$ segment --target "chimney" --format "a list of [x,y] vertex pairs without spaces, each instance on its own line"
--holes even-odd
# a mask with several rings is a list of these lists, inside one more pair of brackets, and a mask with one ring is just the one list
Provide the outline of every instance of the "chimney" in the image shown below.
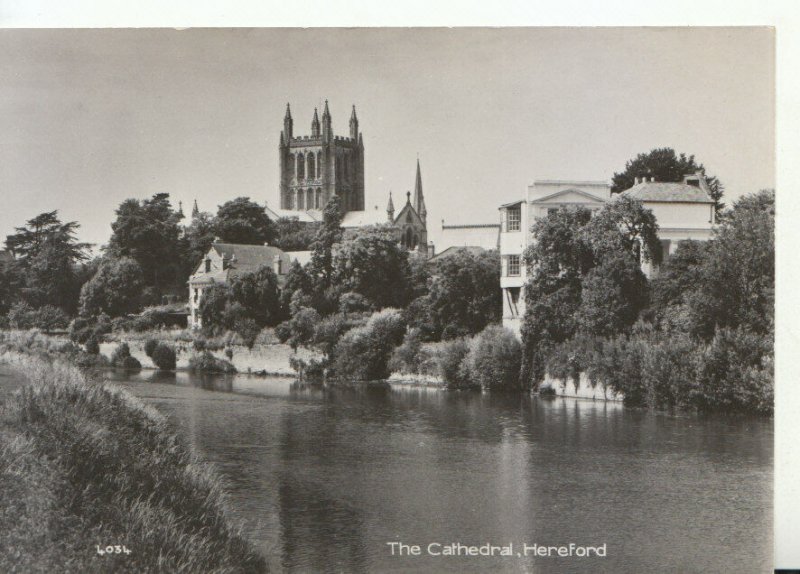
[[274,257],[273,262],[273,269],[276,275],[282,275],[283,268],[282,264],[282,260],[280,254],[276,254]]

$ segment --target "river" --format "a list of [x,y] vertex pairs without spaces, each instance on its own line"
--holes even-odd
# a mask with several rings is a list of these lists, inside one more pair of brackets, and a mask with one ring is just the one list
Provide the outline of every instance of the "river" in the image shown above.
[[[144,372],[134,375],[112,375],[118,383],[163,412],[202,458],[215,464],[228,485],[232,518],[269,561],[273,571],[328,572],[479,572],[772,572],[773,421],[738,417],[656,414],[604,402],[447,392],[417,388],[311,388],[294,385],[288,380],[238,376],[226,378]],[[523,545],[606,546],[606,557],[525,557]],[[511,557],[433,556],[427,551],[437,552],[450,543],[514,545]],[[392,556],[389,541],[420,546],[420,556]]]

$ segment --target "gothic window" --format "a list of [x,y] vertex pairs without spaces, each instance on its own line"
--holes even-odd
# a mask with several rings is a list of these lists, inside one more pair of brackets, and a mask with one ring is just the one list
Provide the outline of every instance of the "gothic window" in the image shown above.
[[520,255],[509,255],[507,259],[507,276],[520,276]]
[[409,248],[409,249],[413,248],[413,233],[411,228],[407,228],[406,230],[405,237],[405,247]]
[[417,234],[414,234],[413,241],[413,247],[416,247],[418,244],[419,246],[419,238]]
[[294,197],[296,192],[292,191],[290,191],[288,196],[287,207],[289,210],[293,210],[295,205]]
[[412,223],[412,216],[410,212],[408,212],[406,218],[407,223]]
[[520,230],[521,214],[521,209],[518,205],[517,207],[511,207],[507,209],[507,226],[506,231],[511,232]]
[[288,163],[288,167],[289,175],[290,177],[294,176],[295,172],[296,162],[296,158],[294,154],[290,154],[290,160]]
[[298,153],[297,160],[297,179],[299,180],[305,178],[305,159],[303,153]]
[[297,196],[297,209],[299,210],[303,210],[304,208],[304,194],[303,190],[299,190]]
[[321,174],[322,168],[321,164],[322,164],[321,152],[317,152],[317,175],[316,173],[317,178],[321,178]]
[[319,187],[316,191],[316,198],[315,205],[316,209],[321,209],[322,207],[322,192],[320,188]]
[[307,167],[308,173],[308,178],[313,179],[316,173],[315,162],[315,155],[313,152],[308,155],[308,163]]
[[314,194],[313,190],[309,188],[306,192],[306,209],[310,209],[309,210],[314,208]]

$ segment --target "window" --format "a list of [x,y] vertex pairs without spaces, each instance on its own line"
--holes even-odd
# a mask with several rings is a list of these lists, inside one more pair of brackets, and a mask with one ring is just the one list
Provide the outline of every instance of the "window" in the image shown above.
[[297,209],[299,210],[303,210],[304,208],[304,194],[303,190],[299,190],[297,196]]
[[315,208],[317,209],[321,209],[322,205],[322,193],[320,188],[317,188],[316,193],[315,204]]
[[299,180],[305,178],[305,159],[303,154],[299,153],[297,157],[297,179]]
[[206,258],[205,261],[205,272],[208,273],[210,272],[211,268],[211,260],[208,258]]
[[519,316],[518,304],[520,296],[521,288],[519,287],[506,288],[505,290],[508,306],[511,316],[515,317]]
[[194,302],[196,303],[198,300],[198,294],[199,296],[198,290],[196,287],[193,291],[194,297]]
[[520,231],[521,215],[521,209],[518,205],[517,207],[511,207],[507,209],[507,222],[506,231]]
[[308,178],[311,179],[315,177],[316,170],[315,165],[315,153],[310,153],[308,157]]
[[316,160],[317,166],[317,175],[316,173],[317,178],[320,178],[322,169],[321,168],[322,161],[321,160],[321,152],[317,152],[317,157],[316,155],[317,161]]
[[520,276],[520,255],[509,255],[507,259],[507,276]]

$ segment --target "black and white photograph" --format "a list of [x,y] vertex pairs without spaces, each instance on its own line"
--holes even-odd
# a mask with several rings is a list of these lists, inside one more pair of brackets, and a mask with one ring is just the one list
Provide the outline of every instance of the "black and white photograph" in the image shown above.
[[776,28],[756,26],[541,27],[0,27],[0,572],[486,572],[773,573],[775,563],[775,478]]

